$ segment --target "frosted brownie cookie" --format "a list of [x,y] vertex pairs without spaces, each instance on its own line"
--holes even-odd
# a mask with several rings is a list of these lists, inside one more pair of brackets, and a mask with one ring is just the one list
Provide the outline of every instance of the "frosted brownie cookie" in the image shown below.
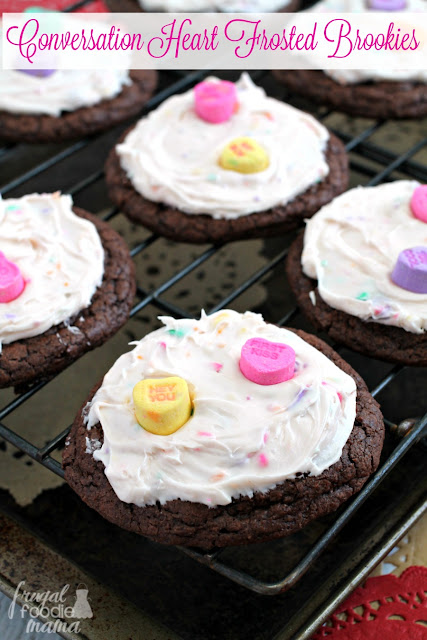
[[11,142],[40,143],[49,142],[61,142],[106,130],[140,112],[144,104],[151,96],[157,85],[157,72],[149,70],[128,71],[124,70],[50,70],[28,71],[4,70],[0,72],[0,140]]
[[110,226],[93,215],[77,208],[72,209],[71,197],[57,194],[34,194],[15,199],[0,200],[0,346],[0,387],[15,386],[48,378],[62,370],[86,352],[102,344],[118,331],[128,318],[135,291],[134,266],[125,242]]
[[308,223],[303,237],[298,238],[291,248],[287,263],[287,275],[300,307],[317,328],[326,331],[331,338],[367,355],[377,358],[408,365],[427,366],[427,187],[411,181],[399,181],[375,187],[361,187],[348,191],[320,210]]
[[[377,69],[365,70],[329,70],[321,71],[303,70],[299,71],[279,70],[273,72],[277,79],[285,84],[291,90],[317,102],[352,115],[373,118],[420,118],[427,115],[427,72],[423,69],[417,70],[397,71],[384,64]],[[423,0],[367,0],[322,0],[311,7],[310,12],[361,12],[375,7],[397,11],[422,12],[427,11],[427,3]]]
[[109,155],[106,165],[106,178],[109,195],[129,218],[170,239],[196,243],[229,241],[244,238],[273,236],[293,229],[346,188],[348,180],[348,162],[344,147],[338,139],[310,115],[266,95],[263,89],[255,85],[246,73],[236,84],[211,78],[185,93],[171,97],[128,131]]
[[384,436],[382,415],[359,375],[320,339],[302,332],[284,329],[265,323],[259,314],[224,311],[197,320],[162,319],[164,326],[136,343],[134,349],[116,362],[76,417],[62,457],[66,481],[90,507],[115,524],[163,543],[210,548],[259,542],[285,536],[309,524],[314,519],[334,510],[361,488],[378,464]]

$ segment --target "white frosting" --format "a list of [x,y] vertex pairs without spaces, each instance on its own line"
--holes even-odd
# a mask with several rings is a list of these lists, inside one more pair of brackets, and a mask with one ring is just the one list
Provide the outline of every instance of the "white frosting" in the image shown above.
[[101,70],[58,70],[50,76],[45,78],[35,77],[19,71],[11,70],[0,70],[0,109],[11,113],[60,116],[62,111],[73,111],[82,107],[92,106],[106,99],[110,99],[119,94],[124,86],[131,84],[128,71],[117,69]]
[[[105,377],[89,407],[88,429],[100,421],[104,435],[103,447],[92,455],[103,462],[106,476],[120,500],[142,506],[179,498],[212,506],[227,504],[240,495],[252,496],[255,491],[264,492],[298,473],[317,475],[337,461],[353,427],[355,416],[356,390],[355,382],[321,353],[290,331],[265,323],[259,314],[226,311],[202,317],[200,321],[161,318],[165,326],[137,342],[134,350],[120,357]],[[144,430],[136,421],[131,389],[142,379],[175,376],[185,378],[194,396],[194,414],[185,425],[170,436],[158,436]],[[296,373],[292,380],[275,385],[261,386],[247,380],[239,370],[241,346],[249,339],[257,336],[292,346],[296,352]]]
[[[267,97],[263,89],[254,85],[248,74],[243,74],[237,85],[239,108],[229,121],[219,124],[211,124],[199,118],[194,111],[194,90],[171,97],[157,109],[141,120],[116,149],[122,166],[137,191],[149,200],[166,203],[190,214],[208,214],[215,218],[231,219],[287,203],[327,176],[329,169],[324,153],[329,139],[328,130],[311,116],[280,101]],[[219,167],[218,160],[224,147],[232,140],[241,136],[250,136],[266,149],[271,165],[263,171],[251,174],[243,174]],[[219,81],[215,78],[209,78],[211,82]]]
[[416,246],[427,245],[427,224],[414,217],[410,208],[410,200],[418,182],[406,181],[397,181],[392,183],[370,188],[359,187],[343,194],[324,207],[307,222],[302,259],[303,270],[306,275],[317,280],[319,293],[322,299],[332,307],[365,320],[400,327],[410,332],[421,333],[427,329],[427,295],[413,293],[398,286],[390,279],[400,251]]
[[174,12],[211,12],[215,11],[226,12],[272,12],[284,8],[290,4],[291,0],[138,0],[140,5],[144,10],[153,12],[157,11]]
[[0,343],[7,343],[41,334],[50,328],[67,320],[90,304],[93,294],[102,281],[104,269],[104,252],[98,233],[92,223],[73,214],[71,196],[56,194],[33,194],[17,199],[0,200],[0,248],[7,259],[18,266],[26,282],[25,289],[19,297],[8,303],[0,303]]
[[[343,85],[363,83],[371,81],[376,82],[386,81],[395,82],[406,81],[427,83],[427,71],[423,69],[401,70],[390,69],[387,60],[386,54],[379,52],[374,53],[379,59],[380,64],[381,58],[384,54],[384,65],[379,64],[379,69],[363,70],[352,70],[332,69],[324,70],[324,73],[330,77],[336,82]],[[339,12],[356,13],[367,11],[366,0],[321,0],[308,10],[308,12],[319,13]],[[403,11],[412,12],[423,12],[427,11],[427,4],[426,0],[407,0],[407,8]]]

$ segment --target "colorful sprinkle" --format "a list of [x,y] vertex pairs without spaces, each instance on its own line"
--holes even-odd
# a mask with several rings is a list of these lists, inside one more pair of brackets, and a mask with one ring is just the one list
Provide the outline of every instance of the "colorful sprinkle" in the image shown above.
[[269,112],[262,112],[263,114],[268,120],[273,121],[274,121],[274,116]]
[[223,364],[218,363],[214,362],[210,363],[210,365],[218,374],[223,368]]
[[303,397],[305,396],[309,389],[308,388],[304,388],[299,391],[293,402],[289,405],[288,409],[292,408],[293,407],[300,402]]
[[271,404],[269,405],[268,405],[267,409],[272,412],[276,412],[281,410],[282,409],[281,405],[277,404]]
[[355,298],[362,301],[365,301],[369,299],[369,294],[366,292],[362,292]]
[[268,459],[266,455],[264,454],[260,454],[258,459],[260,467],[264,467],[268,466]]
[[201,437],[206,437],[211,438],[215,436],[213,434],[209,432],[200,431],[196,434]]
[[171,329],[166,332],[173,336],[180,338],[184,337],[187,333],[188,332],[182,329],[177,330],[173,329]]
[[225,474],[223,473],[218,473],[212,476],[211,475],[210,481],[213,482],[217,482],[221,480],[225,477]]

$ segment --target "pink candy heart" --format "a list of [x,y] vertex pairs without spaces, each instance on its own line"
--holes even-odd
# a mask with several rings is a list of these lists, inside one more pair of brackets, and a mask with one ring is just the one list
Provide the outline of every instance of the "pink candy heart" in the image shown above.
[[260,385],[274,385],[288,380],[292,378],[294,374],[295,362],[295,352],[292,347],[284,344],[272,342],[262,338],[252,338],[247,341],[242,348],[239,366],[242,373],[249,380]]
[[412,197],[410,205],[413,215],[417,218],[426,223],[427,223],[427,185],[419,185],[415,190]]
[[7,260],[3,253],[0,251],[0,303],[8,303],[20,296],[24,289],[25,283],[19,268],[13,263]]
[[234,111],[237,100],[237,92],[234,83],[227,81],[221,81],[219,82],[202,82],[195,86],[194,90],[195,104],[195,111],[200,118],[211,123],[220,123],[229,120]]

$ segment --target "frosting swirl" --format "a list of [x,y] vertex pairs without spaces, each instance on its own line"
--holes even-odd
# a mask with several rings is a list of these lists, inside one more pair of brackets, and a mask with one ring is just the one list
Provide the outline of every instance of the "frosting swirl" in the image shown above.
[[[254,85],[248,74],[244,74],[236,84],[238,95],[238,110],[227,122],[212,124],[199,118],[194,111],[194,90],[167,99],[160,107],[142,119],[116,148],[122,166],[137,191],[151,201],[162,202],[189,214],[207,214],[215,218],[233,219],[279,205],[284,205],[327,176],[329,169],[324,153],[329,139],[329,131],[311,116],[275,99],[267,97],[263,89]],[[257,173],[244,174],[222,168],[218,163],[222,151],[230,141],[241,136],[250,136],[267,151],[270,163],[267,169]],[[218,82],[217,78],[210,78],[210,82]]]
[[110,99],[118,95],[124,86],[132,84],[127,70],[113,69],[101,70],[58,70],[50,76],[45,78],[36,77],[16,70],[0,70],[0,109],[11,113],[58,116],[64,111],[73,111],[79,108],[95,105],[105,99]]
[[92,223],[79,217],[72,212],[72,196],[56,194],[34,194],[16,199],[0,200],[0,227],[1,249],[7,259],[18,266],[26,283],[23,293],[13,301],[0,304],[0,345],[42,334],[50,328],[67,320],[90,304],[93,294],[102,281],[104,269],[104,251],[98,233]]
[[[92,447],[94,458],[103,462],[107,478],[120,500],[141,506],[181,499],[213,506],[227,504],[239,496],[252,496],[255,491],[266,491],[298,473],[319,474],[339,459],[355,421],[356,386],[354,381],[321,353],[292,332],[264,322],[260,314],[223,311],[207,317],[203,312],[200,321],[161,318],[165,326],[135,343],[134,350],[120,357],[107,374],[88,408],[87,421],[89,439],[91,427],[100,422],[104,433],[103,448]],[[139,426],[134,413],[132,389],[141,379],[179,376],[187,380],[193,396],[194,414],[184,426],[170,436],[154,435]],[[253,336],[290,345],[296,352],[295,376],[290,380],[270,386],[261,386],[246,379],[239,370],[240,353],[244,343]]]
[[307,222],[302,257],[303,272],[318,281],[318,290],[321,297],[330,306],[367,321],[400,327],[412,333],[421,333],[427,329],[427,296],[411,292],[396,285],[390,277],[401,251],[422,244],[427,245],[427,224],[416,218],[412,213],[410,206],[412,195],[419,183],[410,181],[398,181],[375,187],[358,187],[343,194],[324,207]]

